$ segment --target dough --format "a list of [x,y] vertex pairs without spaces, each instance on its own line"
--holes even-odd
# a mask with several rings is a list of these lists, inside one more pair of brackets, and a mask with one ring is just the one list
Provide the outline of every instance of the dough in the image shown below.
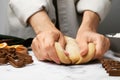
[[91,59],[92,61],[92,59],[94,56],[95,49],[95,45],[93,43],[89,43],[88,46],[89,50],[87,55],[83,57],[80,55],[80,48],[78,46],[77,42],[75,41],[76,40],[70,37],[65,36],[66,42],[67,42],[66,45],[65,49],[69,54],[69,56],[67,56],[64,54],[64,50],[58,42],[55,42],[55,46],[57,53],[58,56],[61,62],[61,63],[66,64],[80,64],[89,62]]

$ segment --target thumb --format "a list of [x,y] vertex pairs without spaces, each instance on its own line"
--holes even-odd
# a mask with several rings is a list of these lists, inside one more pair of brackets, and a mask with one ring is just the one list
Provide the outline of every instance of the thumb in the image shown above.
[[64,36],[60,36],[58,41],[61,45],[63,49],[65,49],[66,41]]
[[86,56],[88,52],[88,44],[84,41],[83,40],[81,44],[80,41],[78,44],[80,48],[80,55],[82,56]]
[[65,50],[66,42],[65,37],[64,36],[60,36],[59,41],[58,41],[61,45],[64,50],[65,55],[68,56],[70,54]]

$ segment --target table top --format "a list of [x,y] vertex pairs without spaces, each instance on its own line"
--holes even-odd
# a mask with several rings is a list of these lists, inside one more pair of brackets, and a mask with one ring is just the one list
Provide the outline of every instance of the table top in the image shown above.
[[[120,77],[113,77],[108,75],[102,66],[99,62],[94,62],[94,61],[87,64],[79,65],[71,65],[67,66],[63,65],[59,65],[49,62],[42,62],[37,60],[34,55],[32,51],[29,51],[30,55],[32,55],[34,61],[33,63],[22,68],[15,68],[10,65],[0,65],[0,80],[120,80]],[[110,58],[117,59],[115,60],[120,60],[120,58],[114,56],[112,51],[109,51],[104,55]]]

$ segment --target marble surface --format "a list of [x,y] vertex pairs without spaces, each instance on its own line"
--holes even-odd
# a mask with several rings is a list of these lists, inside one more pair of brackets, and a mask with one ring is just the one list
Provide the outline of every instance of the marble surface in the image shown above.
[[[80,65],[68,65],[70,66],[61,65],[53,64],[55,63],[45,62],[37,61],[32,52],[30,50],[30,56],[31,54],[34,60],[34,63],[26,66],[22,68],[15,68],[10,65],[0,65],[0,80],[120,80],[120,77],[110,77],[105,71],[102,67],[100,63],[96,62],[92,62],[88,64]],[[109,51],[104,55],[110,58],[112,58],[116,60],[120,60],[120,58],[114,56],[113,53],[114,52]]]

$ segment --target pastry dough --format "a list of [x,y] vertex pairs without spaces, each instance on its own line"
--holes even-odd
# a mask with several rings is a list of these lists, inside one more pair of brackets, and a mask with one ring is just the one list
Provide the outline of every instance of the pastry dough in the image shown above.
[[94,58],[95,49],[95,45],[93,43],[89,43],[88,45],[89,51],[88,49],[88,54],[84,56],[84,57],[80,55],[80,48],[78,46],[77,42],[75,41],[76,40],[70,37],[65,36],[66,42],[67,42],[66,45],[65,49],[69,54],[69,56],[67,56],[64,54],[64,50],[61,46],[60,43],[56,42],[55,41],[55,46],[57,53],[58,56],[61,62],[61,63],[66,64],[80,64],[90,62],[88,61],[92,60],[93,56]]

